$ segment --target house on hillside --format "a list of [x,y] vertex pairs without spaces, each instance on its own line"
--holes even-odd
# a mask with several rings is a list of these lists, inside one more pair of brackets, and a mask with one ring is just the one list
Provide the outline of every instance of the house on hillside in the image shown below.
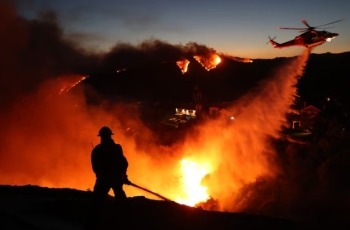
[[186,118],[184,119],[189,120],[197,117],[196,110],[193,106],[183,106],[175,108],[175,117],[182,118]]
[[290,115],[289,113],[290,128],[293,129],[298,129],[311,131],[314,127],[315,123],[317,117],[321,111],[321,110],[315,107],[316,106],[309,105],[300,110],[291,110]]
[[317,108],[311,105],[301,109],[300,114],[301,128],[305,130],[311,130],[314,128],[315,122],[317,117],[321,111]]

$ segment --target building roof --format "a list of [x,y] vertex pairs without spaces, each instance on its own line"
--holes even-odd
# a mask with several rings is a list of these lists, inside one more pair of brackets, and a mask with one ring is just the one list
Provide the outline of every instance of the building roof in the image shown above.
[[314,106],[311,105],[306,107],[302,109],[301,108],[301,113],[302,111],[311,110],[315,110],[313,111],[317,110],[315,111],[320,112],[322,111]]

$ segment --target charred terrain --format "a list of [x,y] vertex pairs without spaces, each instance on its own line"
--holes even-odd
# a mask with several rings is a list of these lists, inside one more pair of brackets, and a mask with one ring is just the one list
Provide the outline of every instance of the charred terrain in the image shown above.
[[[42,13],[38,19],[28,20],[17,15],[15,7],[0,2],[0,31],[0,60],[2,64],[0,71],[0,124],[2,128],[0,158],[0,228],[15,229],[81,229],[85,222],[94,179],[90,159],[91,147],[98,143],[97,130],[106,125],[112,128],[116,142],[121,143],[129,164],[128,175],[130,180],[161,194],[174,202],[156,200],[154,196],[129,186],[124,186],[131,206],[123,224],[130,228],[177,229],[245,229],[261,227],[284,229],[319,228],[349,228],[350,202],[350,155],[349,128],[350,93],[346,84],[350,75],[348,64],[350,52],[338,53],[312,54],[313,50],[302,50],[297,57],[252,60],[224,55],[204,45],[191,42],[185,45],[174,45],[153,38],[136,45],[117,43],[110,51],[103,53],[88,52],[73,41],[67,39],[53,12]],[[298,111],[308,105],[318,108],[319,112],[314,118],[311,131],[291,133],[288,117],[292,110]],[[114,203],[109,197],[106,201],[104,225],[114,229],[116,219],[122,215],[114,210]],[[199,109],[196,117],[188,115],[183,116],[180,123],[165,122],[175,118],[175,108]],[[210,106],[222,111],[214,116],[210,115]]]

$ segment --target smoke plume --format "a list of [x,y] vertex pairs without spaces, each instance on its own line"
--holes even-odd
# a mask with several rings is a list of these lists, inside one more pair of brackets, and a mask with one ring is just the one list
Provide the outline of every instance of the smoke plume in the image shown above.
[[18,16],[14,8],[9,4],[3,1],[0,5],[2,13],[0,23],[0,47],[2,51],[0,55],[0,59],[2,66],[0,71],[1,77],[0,91],[1,93],[1,104],[6,104],[8,100],[32,93],[39,85],[47,79],[53,79],[63,74],[71,73],[72,74],[87,74],[91,73],[99,62],[96,56],[90,54],[77,46],[72,42],[63,39],[63,31],[57,24],[55,12],[50,12],[42,13],[38,19],[32,20],[27,20]]
[[[0,7],[2,12],[0,26],[0,47],[2,51],[0,57],[4,68],[0,69],[1,79],[1,125],[4,131],[1,138],[2,150],[0,154],[0,182],[7,184],[36,184],[44,186],[65,187],[72,187],[82,189],[92,188],[94,179],[90,163],[91,144],[96,145],[99,141],[96,135],[101,126],[108,125],[115,131],[115,140],[123,145],[124,151],[130,161],[130,178],[136,177],[140,182],[148,183],[152,181],[156,188],[160,188],[173,176],[173,172],[164,173],[165,169],[171,168],[179,159],[170,155],[165,159],[159,156],[170,151],[168,148],[158,147],[152,139],[152,135],[140,120],[137,106],[121,102],[103,107],[90,105],[86,100],[85,95],[87,91],[92,94],[98,96],[97,92],[88,87],[78,88],[73,92],[69,91],[73,86],[92,73],[114,71],[119,67],[130,67],[141,66],[150,62],[171,61],[175,62],[184,57],[192,57],[194,53],[203,54],[214,50],[192,42],[185,46],[177,45],[171,45],[165,42],[154,40],[145,41],[136,46],[118,43],[115,47],[105,54],[90,53],[83,49],[73,42],[65,39],[63,29],[59,26],[54,12],[42,12],[37,19],[30,20],[22,18],[11,4],[2,1]],[[148,149],[141,149],[136,143],[140,138]],[[130,136],[131,127],[136,129],[140,135]],[[144,172],[156,167],[147,177]]]

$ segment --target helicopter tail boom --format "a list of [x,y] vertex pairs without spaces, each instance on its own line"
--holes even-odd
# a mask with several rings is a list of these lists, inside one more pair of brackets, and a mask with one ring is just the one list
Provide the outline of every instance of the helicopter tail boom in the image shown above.
[[271,45],[275,48],[281,48],[279,43],[276,42],[272,40],[270,41],[269,41]]
[[275,48],[281,48],[279,43],[278,43],[274,41],[275,37],[273,38],[269,37],[269,43]]

